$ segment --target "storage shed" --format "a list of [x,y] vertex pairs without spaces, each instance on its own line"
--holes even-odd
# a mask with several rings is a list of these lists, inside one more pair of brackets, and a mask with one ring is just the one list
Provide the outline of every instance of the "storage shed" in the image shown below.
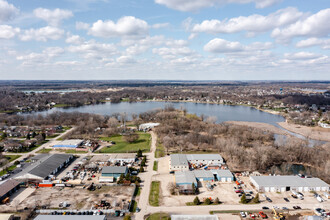
[[212,172],[203,170],[193,170],[195,171],[191,171],[193,172],[195,177],[197,180],[198,181],[214,181],[214,174],[213,176]]
[[179,171],[175,172],[175,181],[176,185],[180,186],[183,185],[190,185],[194,184],[196,188],[197,186],[197,181],[195,176],[193,172],[187,171]]

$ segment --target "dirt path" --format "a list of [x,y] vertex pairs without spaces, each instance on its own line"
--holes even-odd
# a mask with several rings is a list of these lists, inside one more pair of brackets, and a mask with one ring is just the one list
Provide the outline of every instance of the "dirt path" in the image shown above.
[[144,215],[147,214],[147,209],[149,205],[148,202],[151,184],[152,178],[152,176],[157,173],[153,170],[153,166],[155,159],[154,155],[156,148],[156,144],[157,138],[156,134],[152,131],[151,132],[151,139],[152,137],[150,153],[147,153],[147,168],[144,170],[147,172],[141,173],[140,177],[142,181],[141,187],[142,186],[140,197],[138,204],[138,206],[141,210],[140,212],[135,214],[135,219],[139,220],[143,220]]

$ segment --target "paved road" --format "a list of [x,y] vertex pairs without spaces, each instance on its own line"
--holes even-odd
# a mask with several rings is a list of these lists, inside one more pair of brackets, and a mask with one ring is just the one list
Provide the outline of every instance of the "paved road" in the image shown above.
[[29,155],[32,154],[37,154],[35,153],[45,147],[49,147],[54,144],[54,142],[58,139],[62,137],[66,134],[76,128],[74,127],[72,127],[72,128],[68,130],[56,137],[51,139],[46,143],[40,146],[32,151],[24,153],[15,153],[7,152],[9,153],[4,153],[5,156],[5,154],[12,155],[23,155],[15,160],[14,160],[7,164],[3,167],[0,170],[1,171],[6,167],[8,167],[12,165],[17,161],[21,160],[25,158]]
[[148,202],[149,195],[152,178],[152,176],[156,173],[153,169],[153,165],[155,160],[154,154],[156,149],[156,144],[157,138],[156,134],[152,131],[151,132],[151,137],[152,139],[151,144],[151,148],[150,153],[146,154],[147,156],[147,169],[146,167],[145,172],[140,175],[140,177],[143,182],[142,183],[142,187],[139,201],[138,206],[141,210],[140,212],[135,214],[135,219],[140,220],[142,220],[145,214],[147,214]]
[[[165,212],[173,214],[209,214],[210,211],[214,211],[219,210],[217,211],[232,210],[240,210],[244,211],[253,210],[261,210],[263,206],[267,206],[267,207],[271,208],[274,206],[281,207],[279,208],[286,207],[292,209],[292,206],[296,204],[292,203],[292,204],[285,203],[281,203],[283,204],[268,204],[246,205],[221,205],[199,206],[186,206],[164,207],[166,206],[154,207],[148,206],[147,209],[146,214],[150,213],[161,212]],[[328,203],[323,203],[321,204],[315,203],[313,204],[299,204],[299,206],[303,209],[312,209],[321,207],[322,208],[327,210],[330,208],[330,204]],[[283,211],[278,210],[281,212]]]

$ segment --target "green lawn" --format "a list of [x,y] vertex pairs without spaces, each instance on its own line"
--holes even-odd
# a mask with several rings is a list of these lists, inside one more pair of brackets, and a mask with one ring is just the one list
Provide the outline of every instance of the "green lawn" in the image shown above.
[[139,139],[133,143],[129,143],[124,140],[122,135],[118,135],[110,137],[104,137],[100,138],[101,140],[108,141],[114,141],[116,144],[109,147],[105,147],[98,151],[96,152],[101,153],[131,153],[136,152],[140,149],[144,152],[149,152],[150,150],[150,143],[151,135],[147,133],[139,132],[136,133],[139,135]]
[[69,105],[67,104],[56,104],[52,107],[62,108],[65,107],[69,107]]
[[154,171],[157,171],[158,169],[158,161],[154,161],[153,168]]
[[59,134],[54,134],[46,137],[48,138],[46,139],[49,139],[54,138],[59,136]]
[[16,165],[13,165],[7,168],[2,170],[0,173],[1,176],[5,174],[9,171],[14,171],[12,170],[16,169]]
[[136,212],[137,204],[138,203],[134,200],[132,200],[132,203],[130,207],[130,212]]
[[89,152],[86,151],[77,151],[73,149],[66,150],[62,150],[58,149],[55,151],[63,152],[69,154],[85,154]]
[[44,148],[46,149],[42,149],[36,152],[37,153],[48,153],[53,149],[47,148],[48,149]]
[[160,185],[160,181],[152,181],[151,186],[151,188],[149,196],[149,204],[152,206],[159,206],[159,199]]
[[169,215],[170,214],[164,213],[155,213],[151,214],[148,218],[147,216],[147,220],[169,220],[171,219]]
[[22,156],[20,155],[5,155],[5,156],[8,160],[8,162],[10,162],[17,159],[18,158]]
[[157,158],[164,157],[165,155],[165,149],[163,145],[159,143],[158,143],[156,147],[155,156]]

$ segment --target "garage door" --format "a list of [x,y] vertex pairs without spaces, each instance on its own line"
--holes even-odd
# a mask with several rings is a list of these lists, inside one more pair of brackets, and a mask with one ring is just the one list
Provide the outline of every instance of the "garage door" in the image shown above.
[[232,182],[232,178],[227,178],[227,182]]
[[265,192],[270,192],[270,188],[269,187],[265,187]]
[[226,182],[226,178],[221,178],[221,182]]
[[316,191],[320,191],[321,189],[321,187],[316,187]]
[[270,188],[271,192],[276,192],[276,188],[274,187],[272,187]]

